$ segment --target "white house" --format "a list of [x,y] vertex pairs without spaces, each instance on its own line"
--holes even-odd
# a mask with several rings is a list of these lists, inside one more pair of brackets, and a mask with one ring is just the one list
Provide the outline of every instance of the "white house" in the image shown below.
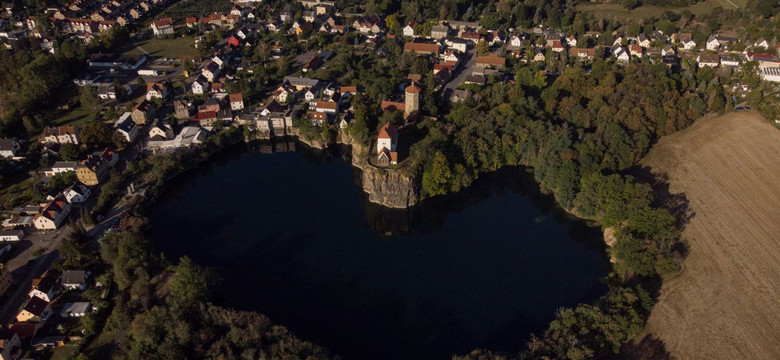
[[58,228],[68,216],[71,210],[71,206],[65,198],[56,198],[43,207],[40,213],[34,217],[33,222],[36,229],[41,230],[53,230]]
[[244,109],[244,106],[243,97],[241,93],[233,93],[228,95],[229,100],[230,102],[231,110],[235,111],[239,111]]
[[682,41],[683,47],[686,50],[690,50],[694,49],[697,45],[693,40],[694,39],[686,39]]
[[205,94],[208,90],[209,88],[209,84],[207,80],[203,76],[199,76],[192,84],[191,87],[193,95],[194,94],[201,95]]
[[147,87],[146,100],[150,101],[155,98],[163,99],[167,98],[169,94],[167,85],[163,83],[155,82],[157,83],[147,83]]
[[53,298],[61,292],[61,278],[59,272],[50,269],[44,272],[40,278],[33,279],[31,289],[27,296],[34,298],[40,298],[47,302],[51,302]]
[[718,40],[716,36],[712,35],[710,36],[709,36],[706,43],[706,47],[708,50],[717,51],[721,45],[719,40]]
[[8,231],[0,231],[0,241],[5,242],[17,242],[23,240],[25,236],[24,231],[20,230],[10,230]]
[[91,195],[91,191],[85,184],[77,183],[63,190],[63,194],[68,202],[72,204],[77,203],[82,203],[86,201]]
[[12,157],[16,156],[21,149],[19,142],[14,138],[2,138],[0,141],[0,157]]
[[569,47],[576,47],[578,43],[578,41],[574,35],[571,35],[565,39]]
[[59,315],[64,318],[69,317],[82,317],[86,316],[90,311],[91,313],[92,305],[90,302],[78,302],[74,303],[65,303]]
[[517,48],[522,46],[523,41],[521,37],[517,35],[513,35],[511,38],[510,43],[510,45]]
[[700,67],[702,66],[715,67],[719,66],[720,61],[720,57],[716,54],[712,54],[702,53],[698,55],[696,60]]
[[220,69],[218,64],[214,63],[213,61],[209,61],[207,65],[202,69],[202,75],[210,82],[214,82],[218,77],[220,73]]
[[760,38],[754,42],[753,47],[758,47],[769,48],[769,42],[765,39],[762,37]]
[[126,139],[128,143],[132,143],[136,138],[138,134],[138,130],[135,122],[132,120],[130,112],[125,112],[119,119],[115,124],[115,131],[120,134]]
[[414,26],[416,23],[417,22],[412,21],[403,28],[403,35],[409,37],[413,37],[415,34]]
[[172,25],[172,18],[164,18],[154,21],[151,25],[151,27],[155,36],[161,36],[174,34],[174,29]]
[[85,290],[87,286],[86,280],[89,274],[83,270],[65,270],[62,275],[61,280],[62,288],[70,290]]
[[640,34],[637,39],[637,42],[641,47],[646,48],[650,47],[652,43],[650,39],[644,34]]
[[661,54],[662,56],[671,55],[675,55],[676,53],[674,49],[671,45],[668,45],[662,49]]
[[377,140],[377,159],[380,164],[397,164],[397,143],[398,137],[397,130],[393,124],[389,122],[380,129]]
[[613,46],[612,49],[613,56],[619,61],[628,61],[630,60],[630,56],[628,52],[621,46]]

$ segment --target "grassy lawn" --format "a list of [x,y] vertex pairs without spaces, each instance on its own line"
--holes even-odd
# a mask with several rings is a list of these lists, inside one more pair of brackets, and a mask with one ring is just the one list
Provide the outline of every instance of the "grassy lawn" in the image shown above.
[[92,341],[85,346],[83,352],[87,355],[92,359],[109,359],[113,348],[113,342],[116,336],[116,334],[106,331],[102,331],[98,337],[92,339]]
[[194,41],[193,36],[183,36],[172,39],[158,39],[156,38],[143,41],[136,44],[137,46],[129,50],[124,54],[147,54],[158,57],[172,58],[197,56],[198,54],[197,50],[193,47]]
[[80,106],[70,110],[55,110],[45,116],[48,123],[53,126],[72,125],[80,125],[91,122],[95,119],[95,113]]
[[[720,6],[725,10],[734,9],[727,0],[707,0],[687,7],[673,7],[669,8],[665,7],[645,6],[641,6],[633,10],[628,10],[621,5],[613,3],[584,3],[577,6],[577,10],[591,12],[595,17],[611,19],[613,18],[624,19],[637,19],[653,17],[659,17],[664,12],[668,10],[679,13],[686,9],[690,10],[694,15],[709,14],[713,8]],[[746,4],[747,0],[730,0],[736,5],[742,7]]]
[[49,357],[49,360],[64,360],[69,358],[73,356],[77,353],[77,346],[73,345],[68,345],[66,346],[61,346],[49,351],[51,352],[51,357]]

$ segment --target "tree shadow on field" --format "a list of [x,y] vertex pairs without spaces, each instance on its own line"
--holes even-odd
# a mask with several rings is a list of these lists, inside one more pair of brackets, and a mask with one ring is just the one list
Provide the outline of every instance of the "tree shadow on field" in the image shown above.
[[601,359],[608,360],[671,360],[673,358],[669,351],[667,350],[663,341],[650,334],[647,335],[638,342],[627,345],[622,348],[619,354],[612,354],[604,357]]

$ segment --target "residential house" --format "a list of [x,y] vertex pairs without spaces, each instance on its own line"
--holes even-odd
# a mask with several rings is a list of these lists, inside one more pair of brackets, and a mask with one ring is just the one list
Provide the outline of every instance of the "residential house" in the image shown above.
[[491,53],[485,56],[477,56],[476,66],[480,68],[488,68],[503,69],[506,65],[506,58]]
[[233,93],[228,95],[229,100],[230,104],[231,110],[235,111],[239,111],[244,109],[244,104],[243,97],[241,93]]
[[83,184],[77,182],[67,188],[62,192],[68,202],[72,204],[82,203],[88,200],[91,195],[91,191],[88,187]]
[[413,20],[407,24],[403,29],[403,35],[408,37],[412,37],[415,36],[415,31],[414,27],[418,24]]
[[716,54],[704,53],[700,53],[697,57],[696,61],[700,67],[706,66],[711,67],[715,67],[719,66],[720,62],[720,57]]
[[509,46],[511,46],[515,48],[519,48],[522,47],[523,43],[523,39],[521,36],[517,35],[512,35],[509,42]]
[[215,112],[215,113],[220,111],[222,106],[218,100],[214,98],[210,98],[203,102],[204,103],[198,107],[198,112]]
[[534,50],[534,55],[533,60],[536,61],[545,61],[546,59],[546,55],[544,49],[540,48],[538,48]]
[[308,61],[304,64],[302,68],[302,72],[306,73],[317,70],[323,63],[322,57],[315,55]]
[[456,51],[463,53],[467,52],[469,43],[466,41],[462,39],[456,38],[445,38],[445,44],[448,48],[449,50]]
[[643,33],[638,36],[637,41],[638,45],[644,48],[648,48],[652,45],[652,41]]
[[181,120],[185,119],[189,119],[190,115],[191,106],[184,100],[174,100],[175,118]]
[[284,79],[283,84],[288,85],[294,87],[298,91],[306,90],[312,88],[320,86],[320,80],[302,77],[286,76]]
[[323,86],[318,83],[318,85],[310,88],[305,91],[304,96],[305,101],[310,102],[319,97],[322,91],[322,87]]
[[685,50],[690,50],[695,49],[697,45],[690,34],[681,34],[680,37],[680,42]]
[[65,270],[62,274],[61,280],[61,284],[64,289],[71,290],[85,290],[87,286],[87,281],[88,273],[83,270]]
[[33,279],[32,282],[31,289],[28,294],[29,297],[37,297],[50,303],[61,291],[61,275],[57,270],[49,269],[43,273],[41,277]]
[[151,27],[155,36],[161,36],[170,35],[174,34],[173,21],[171,18],[163,18],[152,22]]
[[358,31],[362,33],[380,33],[384,25],[382,20],[379,16],[375,15],[370,15],[368,16],[360,16],[353,22],[352,27]]
[[146,100],[150,101],[155,98],[164,99],[169,96],[169,91],[168,87],[166,83],[158,82],[154,82],[150,83],[147,83],[147,87]]
[[23,354],[22,344],[17,332],[8,328],[2,328],[0,331],[0,360],[16,360],[21,358]]
[[16,320],[20,322],[30,322],[45,323],[52,314],[52,312],[49,301],[47,301],[36,296],[34,296],[27,301],[16,317]]
[[214,82],[218,77],[220,73],[220,69],[218,64],[217,64],[212,61],[208,61],[203,65],[205,65],[202,70],[202,75],[210,82]]
[[676,55],[676,51],[675,50],[671,45],[668,45],[662,49],[661,54],[662,58],[663,56],[672,55]]
[[706,49],[714,51],[717,51],[721,45],[719,40],[718,39],[715,35],[710,35],[707,40],[706,43]]
[[[25,235],[23,230],[9,230],[7,231],[0,231],[0,241],[5,242],[18,242],[24,239]],[[0,272],[0,297],[4,291],[3,287],[4,281],[4,276],[1,269]],[[0,268],[2,268],[2,264],[0,262]]]
[[566,39],[566,42],[569,47],[576,47],[578,43],[578,42],[577,38],[573,35],[569,35]]
[[388,122],[380,129],[377,140],[377,163],[380,165],[384,165],[397,164],[398,160],[397,146],[398,136],[398,131],[392,123]]
[[19,142],[14,138],[0,138],[0,157],[13,157],[17,155],[21,149]]
[[55,176],[55,175],[68,172],[76,172],[80,164],[76,161],[58,161],[49,169],[45,170],[45,175],[49,177]]
[[165,122],[161,119],[158,119],[150,128],[148,135],[150,139],[157,140],[170,140],[174,138],[173,127],[169,124]]
[[324,101],[317,101],[315,104],[314,108],[316,112],[322,112],[328,114],[334,115],[339,112],[338,111],[338,102]]
[[199,21],[198,17],[186,17],[185,19],[185,23],[187,27],[192,29],[193,28],[197,27],[199,23]]
[[565,48],[561,42],[562,41],[557,40],[553,40],[555,41],[552,41],[550,46],[552,51],[558,53],[562,52],[566,49]]
[[629,62],[630,58],[629,53],[626,51],[624,47],[617,45],[616,45],[612,47],[612,53],[615,58],[619,61]]
[[450,29],[448,25],[434,25],[431,29],[431,34],[430,38],[435,39],[439,39],[446,38],[449,34]]
[[322,126],[328,119],[328,117],[327,113],[323,112],[315,111],[309,111],[305,114],[310,121],[313,127],[314,126]]
[[33,219],[33,223],[36,229],[41,230],[54,230],[60,227],[67,218],[71,210],[71,206],[64,197],[59,197],[46,204],[41,210]]
[[760,47],[768,49],[770,46],[769,42],[764,38],[762,37],[758,39],[753,43],[753,47]]
[[131,117],[131,113],[126,112],[118,119],[114,126],[116,132],[122,135],[128,143],[132,143],[136,138],[138,134],[138,130],[135,123]]
[[422,43],[418,43],[408,42],[404,44],[404,52],[412,52],[418,55],[434,55],[438,56],[439,52],[440,52],[440,48],[439,44],[433,43],[435,44]]
[[595,58],[596,49],[594,48],[570,48],[569,51],[569,56],[574,57],[585,60],[591,60]]
[[77,302],[73,303],[65,303],[59,315],[64,318],[73,317],[83,317],[92,311],[92,304],[89,302]]
[[194,80],[191,86],[192,93],[198,95],[202,95],[206,93],[209,88],[209,82],[203,75],[200,76]]
[[154,103],[148,100],[144,100],[134,107],[131,113],[131,117],[133,121],[137,124],[144,125],[153,121],[156,116],[156,111]]
[[736,67],[740,66],[740,62],[739,57],[733,55],[727,54],[723,54],[720,58],[720,62],[723,66],[730,67]]
[[43,132],[42,141],[46,143],[53,143],[64,144],[68,143],[77,145],[80,144],[79,129],[74,126],[61,126],[57,127],[46,127]]
[[77,179],[86,185],[91,186],[98,185],[107,177],[109,169],[114,164],[110,163],[118,160],[118,155],[114,152],[107,149],[100,153],[96,153],[88,156],[87,160],[83,161],[80,167],[76,170]]
[[641,58],[644,56],[644,48],[642,47],[638,44],[631,44],[629,47],[629,51],[631,56]]

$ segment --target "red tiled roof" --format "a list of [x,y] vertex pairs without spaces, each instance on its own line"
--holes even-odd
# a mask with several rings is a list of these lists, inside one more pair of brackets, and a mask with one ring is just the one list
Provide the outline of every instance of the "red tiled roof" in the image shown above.
[[243,102],[243,97],[241,93],[232,93],[228,95],[228,96],[231,103],[236,102]]
[[158,28],[165,26],[171,26],[172,24],[172,19],[170,18],[161,18],[163,19],[156,20],[153,24]]
[[379,133],[378,138],[383,139],[389,139],[396,138],[397,136],[397,129],[392,123],[388,122],[380,129]]

